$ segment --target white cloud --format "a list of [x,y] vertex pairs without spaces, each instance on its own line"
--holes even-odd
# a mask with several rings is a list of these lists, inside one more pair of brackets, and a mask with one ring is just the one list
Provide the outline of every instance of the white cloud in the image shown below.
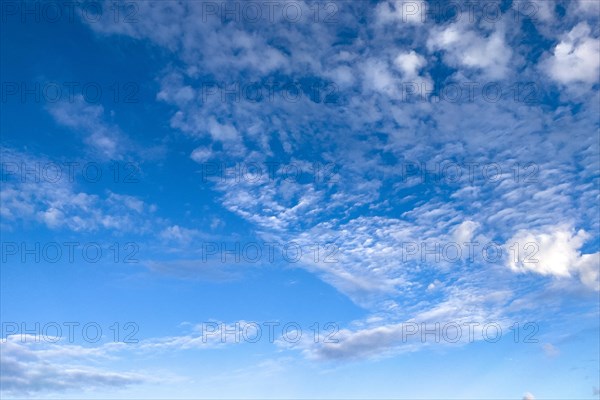
[[[554,2],[549,1],[545,0],[533,0],[529,3],[527,3],[527,8],[524,3],[517,8],[517,9],[526,11],[532,17],[533,21],[553,22],[554,18]],[[535,13],[530,14],[533,10]],[[519,4],[516,5],[519,6]],[[531,6],[528,5],[531,4]]]
[[559,349],[550,343],[544,343],[542,346],[544,353],[549,357],[555,357],[559,355],[560,353]]
[[53,393],[84,388],[95,390],[107,388],[113,389],[151,382],[157,380],[141,372],[123,371],[88,365],[92,360],[96,363],[111,359],[111,353],[121,347],[115,344],[88,348],[77,345],[53,344],[42,342],[34,343],[35,338],[30,336],[24,340],[21,335],[14,335],[0,341],[1,353],[0,351],[1,387],[3,393],[14,395],[30,395],[34,393]]
[[57,122],[83,135],[83,140],[94,153],[104,159],[122,159],[129,146],[128,141],[116,126],[107,124],[102,120],[104,112],[104,108],[101,105],[87,104],[82,95],[74,96],[74,101],[66,101],[48,104],[47,109]]
[[600,254],[581,254],[580,249],[591,236],[583,230],[575,231],[567,226],[548,226],[542,230],[529,231],[523,230],[516,233],[505,245],[508,255],[508,265],[513,271],[522,273],[527,272],[533,272],[538,274],[563,278],[579,275],[580,280],[587,286],[596,290],[600,290],[598,283],[598,258]]
[[472,221],[465,221],[459,225],[454,231],[454,240],[458,243],[462,245],[464,243],[471,242],[474,233],[480,225],[479,223]]
[[188,242],[193,239],[194,236],[198,234],[198,231],[191,229],[184,228],[177,225],[173,225],[166,228],[160,233],[160,237],[166,240],[172,240],[184,242]]
[[413,50],[409,52],[403,53],[398,54],[394,61],[394,65],[402,72],[405,78],[411,78],[419,76],[419,71],[426,65],[426,61],[424,57],[418,54]]
[[495,26],[496,29],[486,35],[468,27],[465,22],[457,22],[441,28],[437,27],[431,30],[427,42],[427,46],[430,51],[443,50],[446,63],[454,67],[463,67],[483,72],[486,77],[497,79],[506,77],[509,71],[509,65],[512,55],[512,51],[505,41],[504,29],[501,25]]
[[198,163],[203,163],[207,161],[212,157],[213,153],[211,150],[205,147],[199,147],[195,149],[194,149],[191,155],[191,159]]
[[21,152],[8,148],[0,148],[3,162],[28,168],[43,165],[54,165],[61,170],[61,178],[57,180],[39,177],[37,182],[33,176],[23,179],[20,172],[13,176],[8,176],[4,179],[0,195],[2,206],[0,210],[4,224],[10,226],[18,221],[37,221],[52,229],[61,229],[66,228],[77,232],[92,231],[100,229],[108,229],[123,232],[149,232],[155,206],[133,196],[119,194],[109,191],[102,195],[87,193],[78,189],[82,179],[74,172],[72,182],[67,168],[59,162]]
[[[115,21],[111,18],[101,18],[91,24],[89,20],[85,20],[93,30],[102,34],[118,34],[147,39],[178,53],[190,64],[222,76],[228,76],[232,70],[264,74],[286,67],[286,56],[264,36],[241,28],[236,24],[222,24],[219,17],[206,17],[202,3],[182,3],[170,2],[164,3],[142,2],[136,8],[136,23],[121,20]],[[191,90],[170,92],[182,100],[190,98]],[[105,16],[113,5],[108,0],[101,3]],[[304,5],[305,13],[311,12]],[[211,62],[202,62],[203,57]]]
[[236,128],[229,124],[222,124],[216,121],[216,120],[213,116],[208,122],[208,129],[210,133],[214,140],[223,142],[228,141],[232,141],[239,140],[239,134],[236,129]]
[[325,71],[325,76],[326,76],[332,79],[334,83],[340,87],[344,88],[351,87],[355,82],[355,78],[353,69],[349,66],[345,65],[342,65],[337,67],[330,71]]
[[575,268],[579,275],[581,282],[588,287],[596,290],[600,290],[600,252],[597,252],[593,254],[582,254],[579,258],[575,263]]
[[41,211],[37,214],[41,217],[41,219],[46,225],[52,229],[56,229],[62,225],[65,217],[63,212],[58,209],[52,207],[45,211]]
[[591,30],[587,23],[582,22],[577,25],[561,39],[560,43],[555,46],[550,57],[543,62],[542,67],[551,78],[560,83],[567,85],[579,83],[592,84],[598,81],[600,73],[600,40],[591,36]]
[[421,24],[426,14],[426,2],[409,0],[395,0],[393,1],[386,1],[378,3],[375,11],[376,17],[378,22],[384,24],[390,23],[405,24]]
[[364,78],[364,84],[366,88],[391,96],[395,96],[397,92],[397,88],[396,86],[399,82],[393,75],[386,60],[370,59],[363,63],[362,70]]
[[[454,289],[450,297],[430,310],[416,313],[412,318],[396,323],[385,323],[372,317],[373,323],[368,326],[360,326],[366,321],[361,321],[358,329],[342,329],[334,335],[337,342],[321,340],[317,343],[311,340],[303,341],[291,348],[300,348],[307,357],[313,359],[350,359],[392,356],[405,352],[417,351],[425,347],[434,345],[449,346],[463,345],[488,338],[483,333],[487,326],[494,324],[503,328],[509,325],[498,306],[504,304],[510,297],[510,292],[504,291],[487,293],[469,288],[464,288],[460,290]],[[435,332],[428,336],[426,331]]]
[[595,1],[591,0],[577,0],[574,4],[576,8],[576,12],[580,12],[584,14],[588,14],[593,17],[597,18],[600,13],[600,2]]

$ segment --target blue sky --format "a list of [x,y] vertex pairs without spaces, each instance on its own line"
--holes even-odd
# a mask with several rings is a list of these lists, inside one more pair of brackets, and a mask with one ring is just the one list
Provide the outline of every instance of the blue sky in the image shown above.
[[497,1],[181,2],[173,1],[3,2],[1,36],[1,244],[2,396],[8,398],[382,398],[594,399],[599,397],[599,171],[600,7],[598,1]]

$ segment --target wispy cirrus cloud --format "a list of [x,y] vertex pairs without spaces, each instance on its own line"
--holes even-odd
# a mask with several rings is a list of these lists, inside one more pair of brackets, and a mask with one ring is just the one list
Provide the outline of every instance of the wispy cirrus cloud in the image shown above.
[[[490,305],[489,312],[510,313],[510,303],[535,279],[550,288],[558,282],[596,290],[595,253],[592,234],[598,227],[597,191],[598,165],[595,119],[598,33],[591,25],[595,8],[584,1],[570,3],[560,21],[554,7],[535,1],[536,13],[526,28],[524,10],[499,7],[499,20],[428,18],[408,10],[410,1],[382,2],[371,8],[349,3],[339,7],[336,18],[344,24],[318,24],[306,19],[290,25],[279,19],[254,23],[241,19],[207,18],[200,3],[140,3],[137,24],[105,19],[89,27],[101,36],[122,35],[161,46],[176,58],[158,77],[160,88],[155,99],[171,107],[170,127],[185,133],[194,144],[188,155],[199,164],[226,159],[234,163],[281,161],[292,163],[332,162],[340,168],[335,182],[289,181],[279,175],[267,181],[233,183],[216,179],[208,182],[224,209],[249,223],[260,237],[307,244],[312,241],[339,243],[339,260],[335,264],[298,263],[371,312],[387,314],[382,327],[395,323],[399,316],[388,310],[405,306],[404,320],[464,301],[452,288],[469,293],[473,285],[483,292],[502,293],[510,299]],[[512,242],[533,241],[540,244],[541,263],[532,268],[504,256],[499,264],[404,261],[398,243],[447,243],[468,238],[482,242],[495,241],[507,251]],[[237,85],[273,83],[294,83],[304,95],[292,101],[284,97],[251,101]],[[436,175],[447,161],[460,165],[463,178],[456,182],[424,182],[420,175],[406,180],[404,167],[412,161]],[[336,99],[330,105],[309,96],[305,87],[316,82],[332,84]],[[162,229],[162,238],[190,240],[195,234],[193,227],[180,224]],[[534,45],[527,39],[533,29],[545,39]],[[445,97],[457,86],[463,91],[458,99]],[[556,82],[575,91],[556,92]],[[476,165],[475,176],[468,177],[467,165]],[[418,92],[416,97],[407,98],[407,87]],[[499,169],[493,180],[481,175]],[[309,3],[297,2],[303,11],[310,11]],[[91,109],[91,121],[98,118],[98,109]],[[520,83],[535,83],[524,90]]]

